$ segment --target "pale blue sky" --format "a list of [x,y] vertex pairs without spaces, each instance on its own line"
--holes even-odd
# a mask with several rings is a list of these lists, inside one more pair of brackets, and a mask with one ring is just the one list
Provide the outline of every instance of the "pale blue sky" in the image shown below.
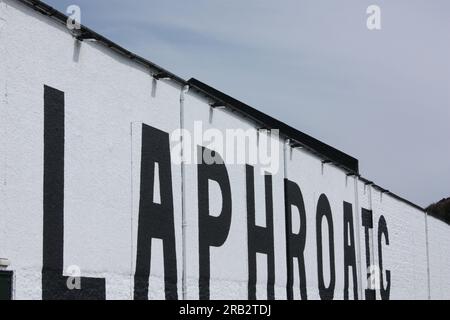
[[[277,1],[255,0],[193,0],[189,1],[159,0],[46,0],[45,2],[62,11],[72,4],[78,4],[82,10],[82,23],[114,41],[186,79],[195,77],[359,159],[361,174],[378,184],[422,206],[450,195],[450,1],[446,0],[327,0],[291,0]],[[381,7],[382,31],[369,31],[366,27],[366,8],[373,3]]]

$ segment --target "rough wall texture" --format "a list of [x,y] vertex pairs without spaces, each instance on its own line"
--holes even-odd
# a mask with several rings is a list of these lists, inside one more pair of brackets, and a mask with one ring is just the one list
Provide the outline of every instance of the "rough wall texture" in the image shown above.
[[449,253],[450,233],[450,226],[430,216],[428,219],[429,254],[430,270],[430,291],[432,299],[443,299],[450,300],[450,284],[448,278],[450,274],[450,257]]
[[[177,143],[168,135],[181,127],[193,133],[201,123],[203,130],[215,129],[223,133],[228,129],[248,130],[258,136],[264,134],[250,121],[228,110],[211,108],[208,100],[191,91],[183,95],[183,87],[170,81],[152,79],[148,70],[95,42],[77,42],[64,26],[12,0],[3,0],[0,4],[0,257],[8,258],[15,275],[15,299],[42,299],[46,286],[55,291],[56,280],[45,282],[45,222],[50,213],[61,213],[63,229],[49,232],[63,247],[54,255],[62,259],[62,267],[47,270],[65,281],[71,266],[77,266],[81,272],[81,284],[90,287],[90,278],[104,279],[104,288],[94,287],[84,298],[92,298],[104,290],[106,299],[199,299],[268,299],[355,299],[450,299],[450,227],[415,208],[372,187],[303,149],[293,149],[280,137],[273,144],[279,155],[279,166],[272,171],[260,165],[226,164],[211,171],[197,164],[176,164]],[[63,96],[64,153],[57,164],[63,164],[63,210],[57,211],[51,202],[46,208],[44,192],[46,160],[44,147],[49,126],[45,112],[55,101],[45,101],[45,86],[57,89]],[[198,144],[213,150],[215,146],[197,142],[190,152],[195,155]],[[223,150],[220,155],[225,158],[230,150]],[[53,187],[57,182],[46,179]]]

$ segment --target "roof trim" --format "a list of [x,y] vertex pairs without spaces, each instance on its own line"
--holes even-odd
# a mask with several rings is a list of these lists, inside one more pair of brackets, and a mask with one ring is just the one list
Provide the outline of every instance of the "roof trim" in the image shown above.
[[415,208],[416,209],[426,213],[426,209],[396,194],[395,194],[388,190],[383,188],[380,186],[374,183],[374,182],[360,176],[359,175],[359,180],[363,183],[367,185],[369,185],[378,190],[382,193],[389,195],[397,200],[407,204]]
[[189,86],[206,95],[226,106],[245,115],[258,123],[263,127],[267,129],[278,129],[282,135],[291,140],[292,143],[297,144],[305,148],[318,155],[326,161],[331,162],[345,169],[350,172],[355,173],[359,173],[359,165],[358,160],[341,151],[322,142],[284,123],[224,93],[192,77],[188,82]]

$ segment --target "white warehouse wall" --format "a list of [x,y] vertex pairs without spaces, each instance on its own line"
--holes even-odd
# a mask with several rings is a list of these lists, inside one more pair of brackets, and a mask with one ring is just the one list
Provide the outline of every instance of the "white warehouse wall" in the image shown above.
[[[309,299],[320,299],[319,284],[318,240],[317,236],[318,228],[317,218],[319,213],[318,204],[321,195],[326,195],[331,211],[331,224],[323,216],[320,224],[322,231],[323,280],[325,287],[330,287],[332,274],[334,274],[335,289],[333,299],[344,299],[344,215],[343,211],[344,201],[351,204],[352,210],[354,234],[355,269],[356,279],[353,279],[353,267],[349,272],[349,288],[348,293],[351,300],[354,296],[354,281],[358,283],[357,296],[361,298],[358,291],[361,286],[358,263],[358,247],[357,238],[359,229],[357,224],[355,204],[355,189],[354,178],[348,178],[345,172],[331,165],[322,163],[317,157],[302,149],[288,149],[286,153],[287,179],[297,184],[302,193],[306,214],[306,244],[304,252],[307,294]],[[300,281],[298,273],[298,265],[294,264],[294,298],[300,298],[299,289]],[[301,224],[298,214],[298,207],[293,211],[292,226],[292,233],[298,233]],[[330,248],[334,249],[334,273],[331,269]],[[329,246],[330,227],[332,225],[334,248]]]
[[[73,297],[73,292],[65,287],[72,266],[79,267],[82,291],[74,297],[117,299],[254,299],[319,299],[370,298],[371,291],[377,299],[449,299],[450,279],[450,226],[433,218],[427,218],[424,212],[329,163],[305,149],[291,148],[283,136],[272,140],[278,166],[270,168],[261,163],[239,163],[214,166],[213,171],[194,163],[177,164],[179,142],[170,135],[180,128],[194,134],[200,123],[204,132],[213,129],[225,135],[228,129],[238,129],[258,136],[248,145],[260,151],[264,131],[243,115],[226,109],[211,108],[209,99],[194,90],[184,92],[183,86],[172,80],[153,80],[148,69],[96,42],[75,40],[65,26],[13,0],[1,0],[0,9],[0,257],[8,258],[15,275],[14,299],[35,299]],[[209,142],[193,141],[190,152],[194,155],[199,145],[216,151],[225,159],[231,150],[219,150],[209,136]],[[43,134],[53,120],[64,127],[64,133],[51,127],[57,138]],[[48,204],[45,199],[63,199],[63,212],[52,201]],[[45,185],[60,187],[55,194],[45,194]],[[64,166],[62,188],[57,173],[61,160]],[[56,250],[48,265],[44,261],[49,249]],[[298,210],[299,193],[304,205],[304,215]],[[255,229],[260,235],[251,235],[253,208]],[[254,288],[250,281],[254,269],[256,278]],[[374,271],[375,277],[367,279],[367,271]],[[64,112],[49,114],[57,106]],[[47,164],[55,156],[55,169]],[[273,273],[273,290],[267,284]],[[56,157],[62,149],[65,156]],[[304,279],[302,273],[302,258],[304,262]]]
[[[410,299],[428,299],[428,287],[426,235],[425,215],[424,213],[377,190],[372,191],[372,201],[374,220],[375,265],[379,266],[379,247],[382,246],[383,274],[388,270],[391,272],[391,290],[390,294],[392,299],[402,299],[407,296]],[[389,245],[387,245],[385,236],[382,236],[380,241],[380,218],[384,216],[388,229],[388,233]]]
[[[247,256],[248,252],[247,215],[247,199],[246,164],[239,164],[226,164],[230,184],[232,213],[228,236],[223,246],[210,249],[210,299],[248,299],[248,273]],[[277,169],[272,172],[260,163],[253,164],[254,186],[255,224],[267,228],[266,221],[265,184],[264,174],[269,173],[272,178],[272,200],[274,245],[275,279],[274,294],[276,299],[286,299],[286,253],[285,234],[283,165],[282,160]],[[206,101],[194,93],[187,96],[184,105],[185,124],[184,128],[190,132],[195,132],[195,126],[200,124],[204,132],[211,130],[217,130],[225,136],[230,129],[239,129],[245,132],[252,132],[256,138],[258,134],[257,129],[241,117],[225,110],[219,109],[212,109]],[[199,212],[197,179],[198,169],[196,165],[187,165],[185,179],[190,188],[186,188],[187,242],[186,256],[187,260],[188,298],[195,299],[199,296],[198,279],[199,275],[198,220]],[[266,299],[267,295],[266,285],[267,281],[267,255],[261,254],[257,259],[257,281],[256,297]],[[220,215],[222,196],[216,183],[210,185],[210,215]],[[225,160],[233,154],[237,160],[237,145],[235,149],[218,151]],[[282,157],[283,147],[279,140],[275,140],[274,144],[277,154]],[[261,140],[248,142],[250,147],[256,147]],[[214,140],[211,145],[205,146],[212,149]]]
[[430,287],[431,299],[438,300],[442,299],[449,300],[450,298],[450,282],[448,278],[450,274],[450,226],[432,217],[428,217],[428,224],[429,254],[430,278]]
[[[65,92],[65,161],[64,234],[64,271],[73,264],[80,267],[82,276],[106,278],[106,299],[127,299],[132,297],[132,277],[134,270],[138,216],[131,195],[139,192],[139,180],[132,179],[131,162],[139,166],[138,149],[132,157],[132,125],[135,130],[143,123],[167,132],[175,130],[180,124],[179,102],[180,87],[161,81],[154,83],[147,70],[94,43],[85,42],[78,45],[64,27],[13,1],[1,2],[1,16],[6,22],[2,31],[2,66],[8,66],[1,77],[2,89],[7,91],[2,95],[2,185],[1,218],[2,249],[0,255],[10,258],[16,276],[15,293],[17,299],[41,299],[41,282],[43,230],[43,106],[44,84]],[[181,183],[179,166],[173,166],[172,182],[177,239],[181,241]],[[161,298],[161,282],[164,275],[161,264],[156,263],[152,269],[151,296]],[[158,244],[153,254],[162,258]],[[178,253],[181,261],[181,247],[178,241]],[[181,263],[178,269],[181,280]]]

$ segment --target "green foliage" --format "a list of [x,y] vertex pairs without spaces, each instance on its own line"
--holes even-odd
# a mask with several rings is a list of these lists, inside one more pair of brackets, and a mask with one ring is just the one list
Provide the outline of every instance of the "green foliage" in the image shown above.
[[429,214],[430,215],[439,219],[446,222],[446,223],[450,224],[450,198],[448,198],[440,201],[427,207],[426,209]]

